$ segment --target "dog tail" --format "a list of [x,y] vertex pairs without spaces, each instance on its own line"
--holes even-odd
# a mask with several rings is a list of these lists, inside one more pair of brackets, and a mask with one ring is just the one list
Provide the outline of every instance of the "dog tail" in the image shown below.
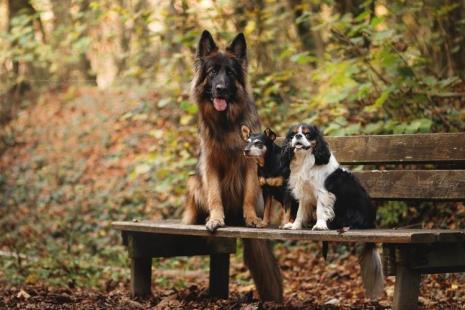
[[256,288],[262,301],[269,301],[282,302],[283,298],[283,286],[281,272],[277,261],[274,256],[272,251],[271,242],[267,240],[253,239],[243,239],[244,249],[244,261],[251,273],[255,283]]
[[384,290],[384,276],[382,266],[381,258],[374,243],[364,243],[362,251],[360,256],[359,261],[361,268],[362,281],[367,297],[373,299],[380,297]]

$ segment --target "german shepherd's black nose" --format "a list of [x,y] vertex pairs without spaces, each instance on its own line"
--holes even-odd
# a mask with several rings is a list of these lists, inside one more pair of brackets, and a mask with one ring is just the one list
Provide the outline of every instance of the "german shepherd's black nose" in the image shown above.
[[215,88],[216,88],[216,91],[220,94],[226,93],[225,92],[226,90],[226,86],[223,84],[217,84]]

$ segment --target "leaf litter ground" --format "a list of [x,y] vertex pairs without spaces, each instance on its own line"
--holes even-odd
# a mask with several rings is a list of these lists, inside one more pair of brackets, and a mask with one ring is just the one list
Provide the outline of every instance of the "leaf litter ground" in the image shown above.
[[[25,109],[12,124],[16,143],[1,156],[0,167],[4,173],[1,181],[3,187],[11,191],[18,190],[18,180],[26,179],[24,190],[35,188],[26,181],[42,175],[36,196],[18,199],[12,194],[16,204],[11,204],[11,200],[4,200],[6,207],[0,214],[3,219],[0,243],[0,262],[12,265],[8,257],[18,255],[34,263],[18,266],[17,279],[3,269],[0,274],[0,309],[238,309],[383,309],[389,307],[394,291],[394,277],[387,278],[384,297],[375,302],[364,298],[357,259],[352,248],[345,245],[331,245],[329,259],[325,262],[321,257],[321,250],[316,243],[290,242],[276,244],[275,249],[283,274],[286,299],[283,304],[259,303],[251,278],[240,257],[233,257],[231,265],[230,299],[224,300],[210,299],[207,294],[208,280],[208,260],[199,258],[179,260],[160,259],[154,262],[152,297],[144,299],[129,297],[127,255],[121,247],[118,234],[108,226],[111,221],[134,217],[155,218],[179,216],[179,210],[167,207],[181,203],[177,187],[184,179],[176,179],[153,192],[160,180],[148,177],[151,172],[162,170],[156,163],[159,159],[167,163],[185,161],[196,153],[195,118],[186,118],[185,112],[177,107],[165,107],[147,112],[145,103],[159,100],[157,93],[144,97],[132,97],[126,93],[109,93],[87,88],[59,95],[49,94],[43,97],[41,103]],[[424,275],[419,304],[425,309],[459,309],[465,307],[464,274]],[[462,227],[465,210],[465,206],[459,203],[452,206],[449,216],[440,219],[442,223],[451,228]],[[73,272],[85,270],[85,265],[106,267],[108,272],[97,273],[91,268],[79,278]],[[424,226],[435,227],[435,216],[427,213]],[[170,149],[166,158],[152,158],[145,154],[156,154],[165,149]],[[42,269],[62,269],[62,273],[41,275]],[[67,254],[69,259],[76,258],[74,269],[67,267],[68,260],[59,260]],[[58,222],[65,217],[76,208],[69,223]],[[166,169],[189,170],[190,163],[186,166],[170,166]],[[80,229],[86,232],[69,236],[65,232]],[[167,128],[176,134],[170,136],[165,133]],[[108,248],[114,249],[105,254],[101,253]],[[159,179],[166,178],[166,174],[161,174]],[[91,227],[87,232],[84,223]],[[179,141],[185,141],[181,149]],[[43,243],[52,245],[44,248]]]

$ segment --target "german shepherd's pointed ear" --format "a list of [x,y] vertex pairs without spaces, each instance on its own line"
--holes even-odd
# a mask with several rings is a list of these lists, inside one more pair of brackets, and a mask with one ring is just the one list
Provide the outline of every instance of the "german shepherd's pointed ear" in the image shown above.
[[196,58],[202,58],[207,56],[218,50],[218,48],[214,41],[213,37],[212,36],[209,31],[205,30],[204,30],[201,35],[200,40],[199,40],[196,54]]
[[276,135],[270,128],[266,128],[264,131],[264,133],[267,137],[273,141],[276,139]]
[[242,126],[241,124],[241,136],[244,141],[247,141],[250,135],[251,130],[250,129],[249,127],[243,124]]
[[243,33],[239,33],[233,40],[230,45],[225,50],[231,53],[240,60],[241,64],[246,64],[247,60],[247,46],[246,42],[245,37]]

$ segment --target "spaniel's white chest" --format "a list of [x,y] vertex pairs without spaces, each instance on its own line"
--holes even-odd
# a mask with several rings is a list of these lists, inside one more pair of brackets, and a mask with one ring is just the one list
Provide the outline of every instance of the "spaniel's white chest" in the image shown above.
[[289,181],[290,186],[293,194],[296,199],[300,201],[304,200],[314,204],[316,199],[314,194],[316,190],[315,183],[310,181],[312,179],[307,179],[303,173],[291,173]]
[[304,200],[309,203],[316,204],[317,195],[324,187],[325,179],[339,166],[333,155],[331,157],[329,163],[325,165],[314,166],[314,155],[309,155],[307,156],[296,156],[290,165],[291,172],[289,180],[289,185],[295,198],[301,201]]

